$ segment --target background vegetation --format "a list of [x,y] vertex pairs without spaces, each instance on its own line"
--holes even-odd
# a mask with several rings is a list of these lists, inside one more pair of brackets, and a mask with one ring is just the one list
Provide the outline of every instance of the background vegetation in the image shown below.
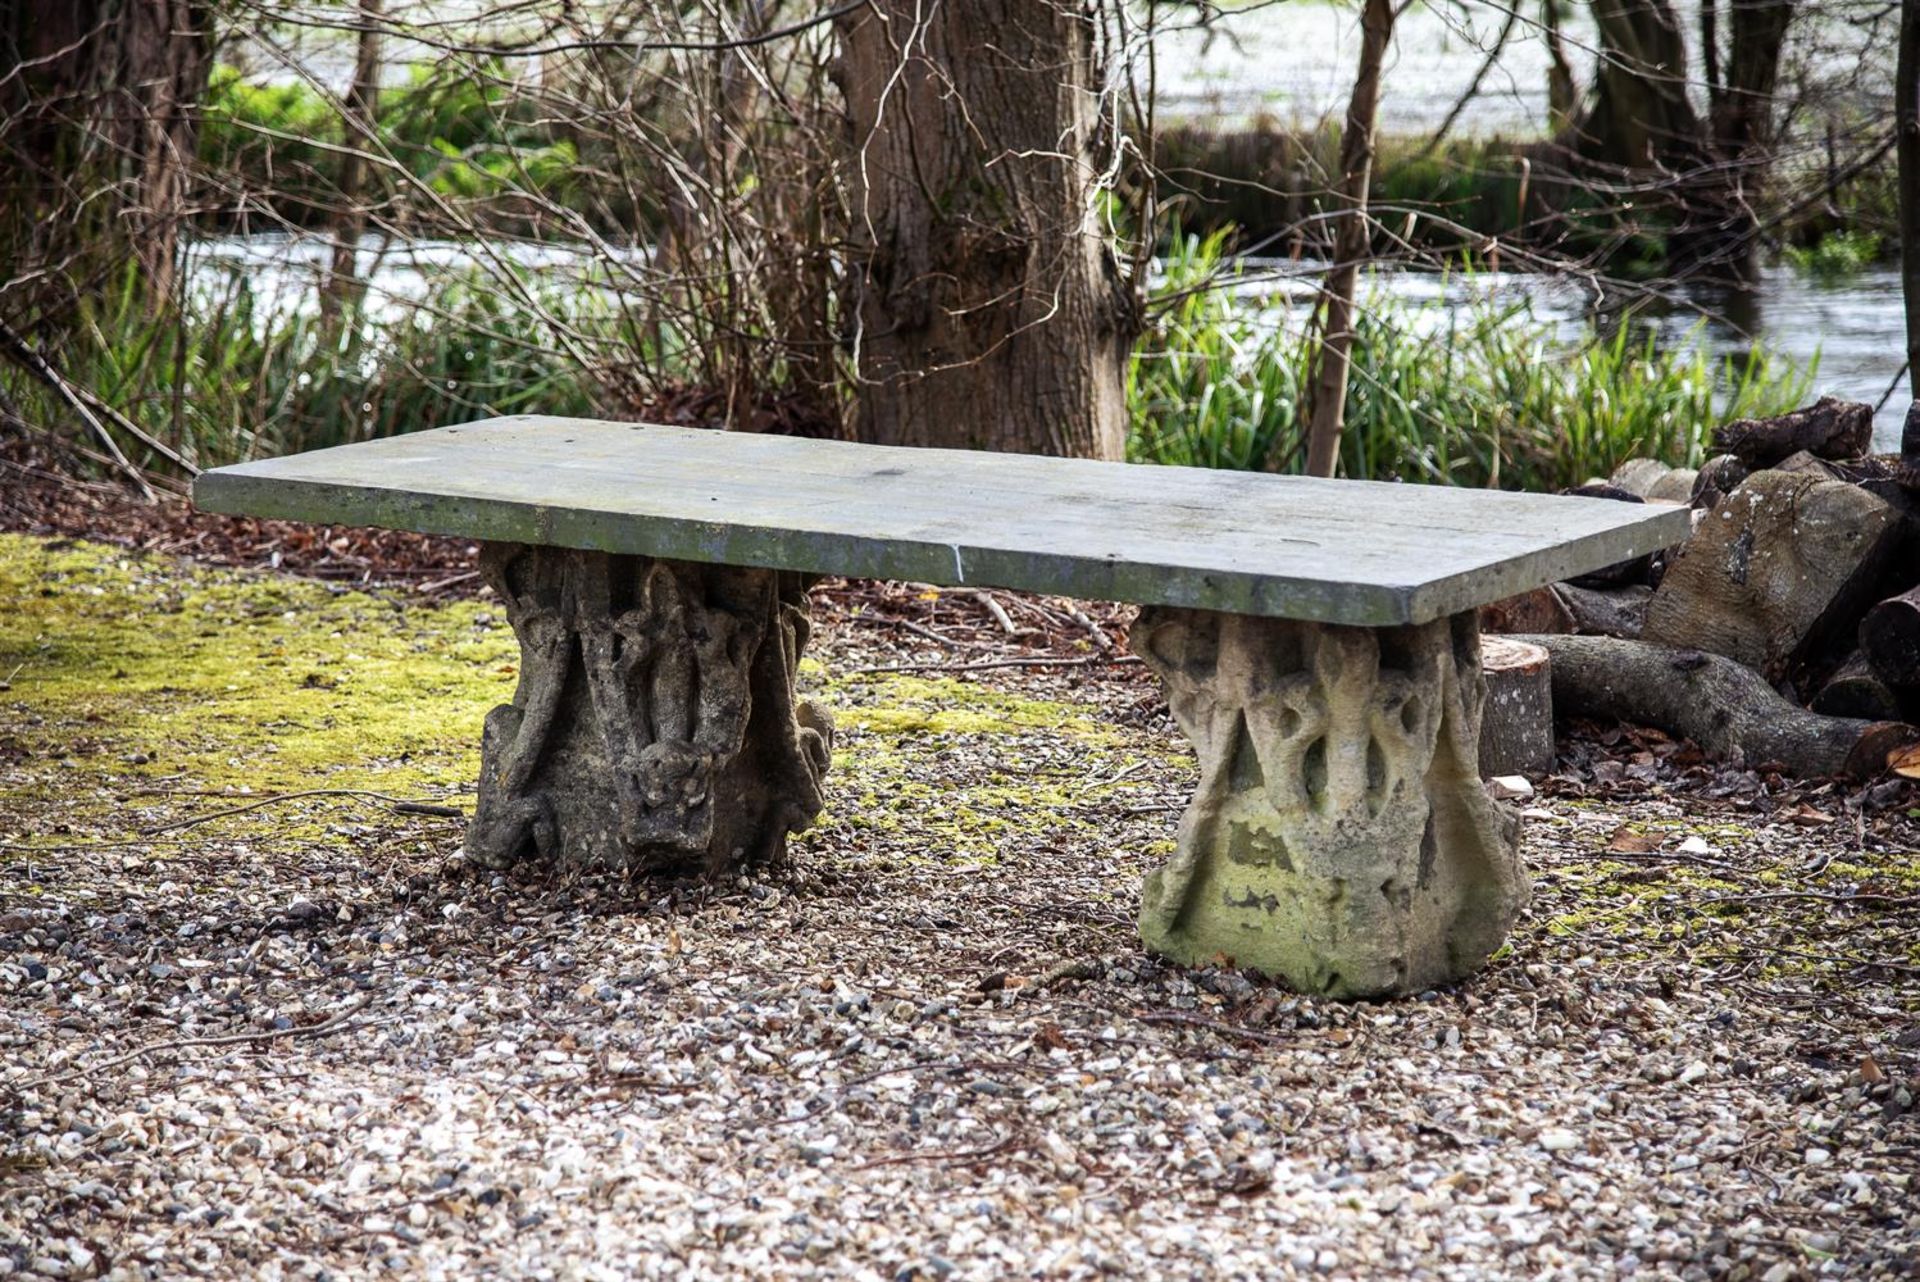
[[[630,0],[530,23],[516,9],[412,26],[392,6],[235,3],[214,6],[197,53],[187,193],[171,227],[185,271],[157,285],[151,261],[117,253],[56,259],[16,237],[0,286],[0,425],[58,441],[84,465],[129,464],[177,483],[189,469],[519,410],[712,422],[831,434],[847,430],[855,324],[836,227],[846,227],[841,121],[830,76],[836,32],[776,3],[755,36],[721,5]],[[1296,470],[1317,348],[1310,306],[1261,294],[1238,251],[1314,262],[1328,254],[1341,129],[1158,122],[1147,79],[1144,98],[1115,108],[1111,128],[1142,140],[1140,163],[1116,166],[1106,209],[1116,251],[1140,265],[1159,254],[1127,378],[1128,456],[1140,462]],[[1637,453],[1691,462],[1719,420],[1787,408],[1807,395],[1811,373],[1764,349],[1716,361],[1626,319],[1574,332],[1494,293],[1460,308],[1398,302],[1374,292],[1355,327],[1339,468],[1348,476],[1541,489],[1576,484]],[[1376,151],[1368,256],[1379,265],[1451,272],[1566,271],[1640,297],[1666,296],[1678,214],[1649,202],[1635,177],[1576,182],[1546,120],[1534,139],[1396,132],[1386,121]],[[1812,278],[1841,279],[1897,252],[1893,166],[1872,161],[1885,122],[1848,99],[1818,98],[1804,70],[1775,107],[1783,123],[1825,110],[1825,151],[1782,123],[1765,180],[1752,178],[1770,253]],[[1120,15],[1105,74],[1140,86],[1151,22],[1229,25],[1231,14],[1149,6]],[[298,44],[320,33],[362,61],[352,89],[310,73]],[[271,271],[225,252],[229,238],[266,235],[314,247]],[[48,226],[90,198],[80,190],[7,212]],[[26,148],[31,111],[14,103],[0,140]]]

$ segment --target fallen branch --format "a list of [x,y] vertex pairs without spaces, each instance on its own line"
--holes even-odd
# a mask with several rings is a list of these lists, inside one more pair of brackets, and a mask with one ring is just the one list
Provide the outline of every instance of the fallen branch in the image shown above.
[[1602,637],[1537,635],[1521,638],[1550,651],[1555,714],[1618,720],[1655,727],[1690,739],[1716,758],[1742,757],[1751,764],[1775,762],[1799,777],[1876,776],[1884,772],[1891,752],[1920,741],[1920,730],[1901,722],[1876,722],[1814,714],[1781,697],[1758,672],[1719,655],[1644,642]]
[[147,830],[143,835],[150,837],[222,818],[251,812],[272,805],[294,800],[319,797],[341,797],[371,799],[388,803],[396,812],[457,817],[464,813],[454,808],[428,801],[395,797],[372,791],[348,789],[317,789],[265,797],[242,805],[176,821]]
[[1099,654],[1076,658],[1040,657],[1007,659],[964,664],[956,664],[933,662],[859,668],[848,670],[845,676],[914,672],[966,672],[1015,667],[1083,667],[1104,664],[1134,664],[1142,662],[1137,656]]
[[132,481],[149,503],[158,503],[159,497],[142,471],[132,464],[102,421],[38,351],[4,321],[0,319],[0,348],[16,363],[56,393],[94,434],[106,449],[114,466]]
[[[87,1065],[77,1070],[91,1077],[153,1054],[198,1047],[232,1045],[324,1035],[344,1031],[352,1027],[363,1027],[394,1022],[399,1016],[392,1016],[377,1020],[357,1020],[353,1018],[368,1004],[370,998],[362,996],[345,1009],[318,1024],[284,1029],[268,1029],[229,1034],[175,1039],[153,1043],[100,1064]],[[15,1090],[36,1088],[54,1084],[55,1078],[44,1078]]]

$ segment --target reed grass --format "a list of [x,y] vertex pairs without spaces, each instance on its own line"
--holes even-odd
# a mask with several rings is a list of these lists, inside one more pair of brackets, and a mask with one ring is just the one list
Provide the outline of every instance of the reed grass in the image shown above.
[[[1363,310],[1357,329],[1339,470],[1348,477],[1555,491],[1607,473],[1628,457],[1646,456],[1681,465],[1700,461],[1712,427],[1730,418],[1784,411],[1804,401],[1813,374],[1760,347],[1740,359],[1710,360],[1696,343],[1660,346],[1654,334],[1623,325],[1570,344],[1523,303],[1481,300],[1440,310],[1374,296]],[[1151,331],[1137,348],[1129,370],[1130,456],[1137,461],[1223,468],[1297,471],[1301,464],[1299,408],[1310,343],[1304,334],[1304,309],[1250,308],[1214,284],[1231,283],[1232,269],[1219,236],[1178,238],[1164,264]]]

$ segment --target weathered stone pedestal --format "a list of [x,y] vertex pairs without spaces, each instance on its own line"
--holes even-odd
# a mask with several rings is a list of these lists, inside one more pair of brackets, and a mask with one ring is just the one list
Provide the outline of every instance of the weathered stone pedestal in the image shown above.
[[788,837],[818,815],[830,752],[831,722],[794,693],[795,670],[809,633],[803,577],[790,573],[510,544],[486,546],[480,568],[504,606],[521,646],[520,680],[512,703],[495,708],[485,720],[478,802],[465,847],[476,863],[501,868],[529,855],[580,866],[715,872],[777,861]]
[[1527,898],[1527,879],[1517,851],[1518,818],[1486,796],[1475,764],[1483,699],[1476,618],[1471,613],[1419,626],[1372,629],[1168,608],[1148,608],[1133,629],[1133,647],[1163,678],[1175,718],[1195,744],[1203,773],[1198,792],[1183,818],[1174,860],[1147,879],[1139,928],[1150,949],[1188,964],[1226,959],[1282,978],[1301,991],[1340,998],[1409,994],[1468,975],[1498,947]]

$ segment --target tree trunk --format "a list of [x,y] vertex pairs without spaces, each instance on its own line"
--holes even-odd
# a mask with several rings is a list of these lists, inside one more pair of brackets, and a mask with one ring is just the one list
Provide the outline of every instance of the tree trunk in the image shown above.
[[338,189],[339,207],[335,212],[335,242],[324,303],[344,319],[357,310],[365,289],[358,270],[359,245],[368,223],[366,196],[368,169],[367,157],[377,116],[381,56],[380,25],[385,0],[359,0],[359,31],[354,78],[342,108],[345,123],[344,146]]
[[933,6],[922,0],[877,0],[840,18],[842,87],[851,124],[851,349],[857,373],[855,434],[865,442],[990,449],[1111,459],[1123,458],[1127,426],[1125,367],[1138,323],[1138,303],[1114,256],[1101,218],[1102,169],[1112,148],[1099,119],[1092,20],[1074,0],[978,0]]
[[1703,119],[1688,95],[1685,36],[1669,0],[1596,0],[1592,8],[1602,47],[1592,108],[1577,122],[1573,147],[1590,161],[1649,178],[1670,219],[1667,235],[1669,269],[1676,273],[1748,286],[1757,278],[1759,241],[1755,199],[1769,169],[1773,103],[1785,34],[1795,12],[1794,0],[1731,0],[1728,11],[1729,39],[1722,80],[1715,19],[1703,11],[1702,38],[1716,42],[1709,54],[1709,115]]
[[1307,474],[1331,478],[1337,464],[1349,375],[1354,321],[1354,300],[1358,271],[1371,242],[1368,208],[1382,64],[1392,33],[1394,18],[1393,0],[1366,0],[1362,18],[1363,36],[1359,67],[1342,134],[1340,200],[1346,212],[1338,224],[1332,265],[1325,283],[1318,321],[1320,340],[1309,409]]
[[1571,63],[1566,53],[1561,31],[1558,0],[1542,0],[1543,23],[1542,30],[1549,59],[1548,82],[1548,130],[1557,137],[1569,130],[1576,120],[1578,105],[1578,91]]
[[1898,206],[1907,354],[1911,393],[1920,401],[1920,0],[1902,0],[1895,84],[1897,137]]
[[1683,172],[1704,164],[1705,128],[1686,92],[1687,59],[1683,33],[1668,0],[1598,0],[1591,6],[1603,51],[1596,67],[1593,103],[1579,124],[1581,152],[1589,158],[1632,171],[1672,168]]
[[191,0],[0,0],[0,167],[9,175],[0,181],[6,215],[0,229],[0,262],[11,279],[37,274],[42,286],[16,296],[16,315],[32,314],[37,327],[55,323],[81,299],[98,293],[107,277],[132,262],[148,305],[157,306],[174,291],[180,224],[185,215],[196,134],[195,110],[205,90],[212,52],[212,21],[206,4]]

